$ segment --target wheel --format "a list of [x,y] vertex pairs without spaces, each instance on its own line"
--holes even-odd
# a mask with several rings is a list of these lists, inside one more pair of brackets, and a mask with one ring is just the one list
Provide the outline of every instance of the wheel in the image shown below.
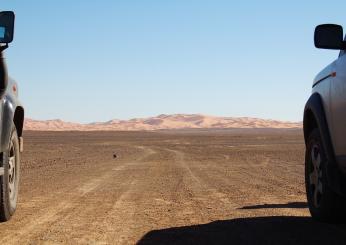
[[319,221],[333,223],[337,223],[346,221],[345,208],[345,202],[344,198],[338,195],[330,189],[327,182],[326,169],[327,160],[325,150],[323,146],[319,131],[318,129],[314,129],[308,138],[305,157],[305,179],[307,199],[310,212],[313,218]]
[[20,160],[19,141],[15,126],[13,123],[12,128],[8,150],[0,155],[0,167],[4,167],[4,175],[0,177],[0,221],[3,222],[8,221],[14,213],[16,209],[17,203],[20,172]]

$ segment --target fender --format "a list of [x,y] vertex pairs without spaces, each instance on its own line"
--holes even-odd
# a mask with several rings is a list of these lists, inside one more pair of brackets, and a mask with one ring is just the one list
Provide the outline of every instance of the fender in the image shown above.
[[5,96],[2,103],[2,110],[0,138],[0,152],[2,152],[6,151],[9,145],[10,137],[12,126],[15,110],[16,107],[14,102],[10,96]]
[[3,52],[0,51],[0,97],[3,97],[4,93],[5,94],[8,84],[8,76],[7,67],[4,56],[3,57]]
[[313,128],[316,127],[318,128],[322,139],[322,143],[324,148],[326,152],[327,162],[327,183],[330,187],[334,191],[340,195],[346,195],[346,183],[345,178],[342,174],[340,170],[336,160],[334,148],[331,140],[330,133],[321,96],[317,93],[313,93],[310,97],[305,106],[304,113],[303,125],[305,144],[307,144],[307,140],[310,133]]

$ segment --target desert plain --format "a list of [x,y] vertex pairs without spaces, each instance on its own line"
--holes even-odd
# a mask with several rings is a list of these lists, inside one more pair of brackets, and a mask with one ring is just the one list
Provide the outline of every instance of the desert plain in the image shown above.
[[137,131],[127,132],[49,132],[25,131],[25,151],[22,156],[20,191],[17,210],[10,222],[0,223],[0,244],[236,244],[346,244],[346,226],[317,223],[311,219],[306,202],[304,180],[304,143],[301,129],[230,129],[226,130],[175,130],[144,132]]

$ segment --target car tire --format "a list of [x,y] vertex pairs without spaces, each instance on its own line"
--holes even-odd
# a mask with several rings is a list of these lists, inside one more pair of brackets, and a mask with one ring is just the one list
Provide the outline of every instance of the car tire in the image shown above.
[[19,141],[15,125],[12,123],[12,127],[8,149],[8,150],[0,155],[0,167],[4,167],[4,175],[0,176],[0,222],[4,222],[9,220],[16,210],[19,186],[20,170],[20,154]]
[[305,160],[305,180],[307,199],[310,212],[313,218],[321,222],[338,223],[346,221],[345,209],[345,199],[332,191],[328,184],[326,172],[327,168],[327,159],[325,150],[323,146],[322,140],[318,129],[316,127],[310,134],[307,141]]

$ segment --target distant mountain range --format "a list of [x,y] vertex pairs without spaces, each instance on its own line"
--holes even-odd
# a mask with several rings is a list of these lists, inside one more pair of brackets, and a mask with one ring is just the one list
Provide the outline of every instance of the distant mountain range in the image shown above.
[[150,131],[154,130],[185,129],[217,129],[240,128],[301,128],[302,124],[301,123],[262,119],[246,117],[223,117],[209,116],[198,114],[179,114],[167,115],[163,114],[155,117],[139,118],[127,120],[112,120],[105,122],[97,122],[85,124],[66,122],[58,119],[54,120],[47,120],[45,121],[29,119],[25,119],[25,130],[48,131],[102,131],[100,130],[109,131],[127,131],[146,130]]

